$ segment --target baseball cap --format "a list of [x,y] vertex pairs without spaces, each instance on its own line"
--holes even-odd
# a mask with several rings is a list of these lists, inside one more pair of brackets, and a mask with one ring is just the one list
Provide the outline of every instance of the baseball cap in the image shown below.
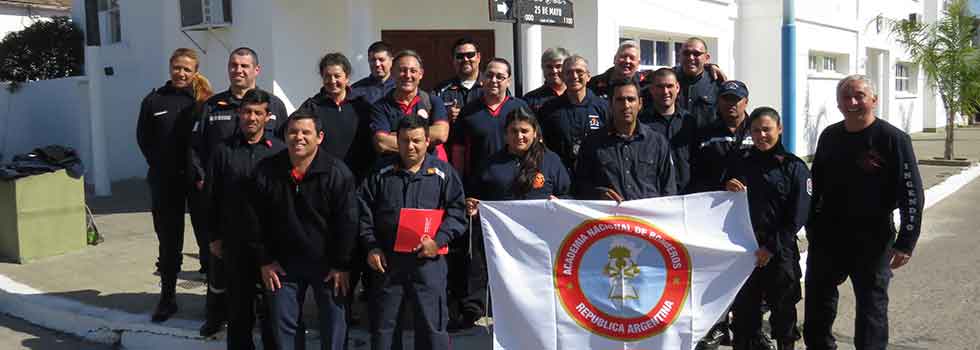
[[747,98],[749,94],[746,86],[743,82],[736,80],[730,80],[722,83],[721,88],[719,91],[719,96],[723,96],[727,94],[732,94],[737,96],[742,99]]

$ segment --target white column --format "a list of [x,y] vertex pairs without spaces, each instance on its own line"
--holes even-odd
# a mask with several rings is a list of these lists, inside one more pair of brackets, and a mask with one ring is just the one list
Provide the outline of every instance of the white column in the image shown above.
[[89,97],[89,117],[91,136],[90,135],[92,157],[91,174],[96,196],[111,196],[111,187],[108,172],[106,140],[103,109],[101,84],[104,77],[100,61],[100,47],[92,46],[86,46],[85,52],[86,62],[85,72],[88,77]]
[[522,52],[523,64],[523,80],[524,94],[543,85],[543,74],[541,69],[540,58],[543,51],[542,44],[542,29],[540,25],[529,25],[531,26],[522,25],[522,36],[521,41],[524,45]]
[[367,48],[375,41],[380,40],[380,33],[374,25],[373,16],[374,0],[347,0],[348,6],[348,20],[350,40],[350,45],[347,55],[352,65],[352,70],[351,83],[369,75],[367,56]]

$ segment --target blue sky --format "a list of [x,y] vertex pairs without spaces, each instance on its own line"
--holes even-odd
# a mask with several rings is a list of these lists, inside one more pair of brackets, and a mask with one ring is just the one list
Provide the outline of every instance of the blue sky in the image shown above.
[[969,0],[969,6],[973,14],[980,14],[980,0]]

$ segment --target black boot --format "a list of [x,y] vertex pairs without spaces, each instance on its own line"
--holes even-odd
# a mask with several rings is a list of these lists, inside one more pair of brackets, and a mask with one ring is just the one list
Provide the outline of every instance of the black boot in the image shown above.
[[728,332],[728,322],[720,322],[712,327],[706,335],[696,344],[695,350],[711,350],[718,349],[719,345],[723,345],[723,343],[731,344],[731,339]]
[[161,297],[151,317],[151,321],[154,323],[160,323],[165,321],[177,312],[178,309],[174,295],[168,295],[166,296],[161,296]]
[[221,331],[227,322],[226,303],[225,305],[224,293],[215,293],[209,288],[206,298],[206,303],[205,308],[206,318],[204,323],[200,328],[200,335],[207,338],[212,336]]

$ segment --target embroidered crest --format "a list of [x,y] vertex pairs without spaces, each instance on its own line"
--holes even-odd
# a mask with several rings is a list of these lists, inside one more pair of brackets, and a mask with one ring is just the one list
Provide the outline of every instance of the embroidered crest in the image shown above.
[[539,172],[535,174],[535,175],[532,182],[532,188],[535,189],[540,189],[544,187],[545,183],[545,177],[543,173]]

